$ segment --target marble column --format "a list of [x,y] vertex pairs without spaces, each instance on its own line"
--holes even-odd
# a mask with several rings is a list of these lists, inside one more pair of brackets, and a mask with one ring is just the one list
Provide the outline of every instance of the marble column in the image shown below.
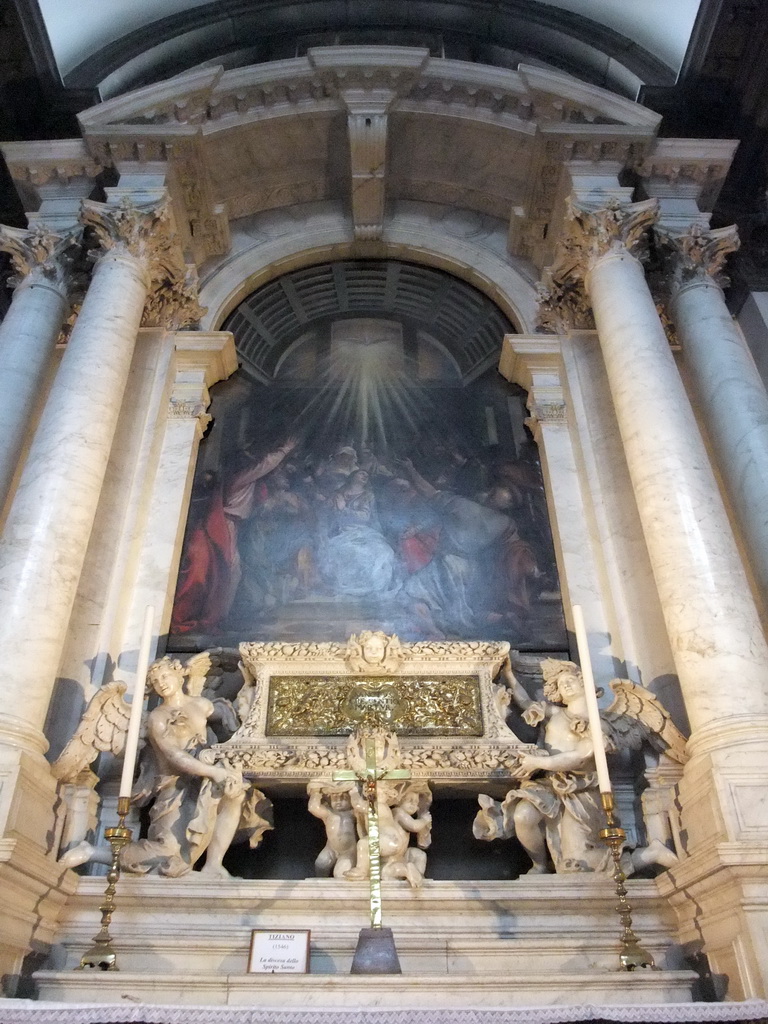
[[0,698],[0,740],[40,751],[46,748],[43,728],[105,473],[138,331],[153,277],[162,273],[154,260],[163,258],[162,239],[167,236],[169,214],[164,204],[140,209],[125,205],[116,209],[94,203],[84,203],[83,219],[95,230],[105,251],[97,260],[90,285],[45,406],[0,541],[0,591],[3,614],[0,620],[0,643],[8,669]]
[[68,307],[68,255],[77,246],[74,236],[60,236],[40,226],[29,231],[0,226],[0,250],[10,253],[14,271],[20,282],[16,285],[11,305],[0,326],[0,480],[0,509],[4,505],[16,470],[36,398],[43,388]]
[[756,582],[763,594],[768,595],[768,394],[740,330],[730,315],[718,280],[726,256],[739,246],[735,227],[707,231],[697,225],[686,235],[665,234],[661,237],[669,252],[671,305],[672,317],[725,485],[743,532]]
[[[639,260],[634,255],[657,214],[655,200],[620,207],[616,202],[601,210],[589,211],[572,207],[566,258],[571,269],[578,265],[591,302],[627,462],[676,665],[694,735],[705,733],[715,745],[724,720],[768,718],[768,650],[729,522],[705,448]],[[724,680],[739,680],[740,694],[737,709]]]
[[570,234],[560,252],[560,288],[581,277],[590,299],[633,489],[692,732],[688,747],[690,757],[679,785],[677,805],[682,809],[683,860],[663,876],[662,886],[679,910],[682,940],[704,946],[713,972],[730,977],[729,998],[768,996],[768,967],[760,952],[768,925],[764,856],[768,836],[768,647],[709,457],[637,255],[656,213],[656,200],[592,210],[570,208]]

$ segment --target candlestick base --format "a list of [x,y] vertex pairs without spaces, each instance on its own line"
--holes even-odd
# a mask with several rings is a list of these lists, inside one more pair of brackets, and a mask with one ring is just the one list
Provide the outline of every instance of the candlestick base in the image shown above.
[[351,968],[350,974],[402,974],[392,931],[389,927],[365,927],[360,930],[358,942]]
[[619,970],[632,971],[639,968],[656,969],[654,960],[650,953],[640,945],[639,940],[632,928],[631,906],[626,898],[627,890],[624,884],[626,877],[621,867],[621,854],[626,837],[626,833],[615,818],[613,793],[602,793],[601,797],[606,816],[606,827],[600,831],[599,836],[609,847],[613,861],[613,874],[618,902],[616,908],[622,927],[621,940],[621,951],[619,955]]
[[116,953],[113,946],[109,928],[114,910],[116,888],[120,875],[119,859],[121,850],[132,839],[132,830],[124,825],[130,804],[129,798],[120,797],[118,801],[119,823],[116,827],[105,829],[105,837],[111,845],[112,856],[107,878],[107,885],[100,908],[101,914],[101,928],[94,938],[92,947],[84,954],[76,970],[84,970],[88,969],[106,971],[118,970]]

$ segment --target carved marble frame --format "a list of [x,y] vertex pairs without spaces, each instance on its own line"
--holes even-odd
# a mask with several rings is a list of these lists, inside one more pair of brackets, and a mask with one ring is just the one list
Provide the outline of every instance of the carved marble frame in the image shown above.
[[[532,748],[520,740],[506,724],[507,693],[504,686],[493,684],[499,669],[510,648],[507,642],[425,642],[401,644],[404,656],[399,666],[385,673],[384,678],[476,676],[479,684],[483,734],[478,736],[399,736],[402,766],[411,770],[412,778],[472,785],[495,777],[509,785],[511,768],[521,753]],[[362,675],[350,666],[348,645],[337,643],[301,643],[258,642],[240,644],[242,659],[254,683],[246,688],[240,705],[243,724],[230,740],[215,747],[218,758],[242,770],[246,776],[264,781],[301,783],[328,775],[335,769],[346,768],[347,736],[268,736],[266,731],[271,679],[276,676],[328,676],[362,681],[376,678],[376,673]]]

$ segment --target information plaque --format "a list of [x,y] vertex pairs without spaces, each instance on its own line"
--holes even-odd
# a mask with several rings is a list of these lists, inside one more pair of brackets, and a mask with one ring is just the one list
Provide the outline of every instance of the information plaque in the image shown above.
[[248,967],[249,973],[307,973],[309,961],[310,930],[288,931],[254,930],[252,934]]

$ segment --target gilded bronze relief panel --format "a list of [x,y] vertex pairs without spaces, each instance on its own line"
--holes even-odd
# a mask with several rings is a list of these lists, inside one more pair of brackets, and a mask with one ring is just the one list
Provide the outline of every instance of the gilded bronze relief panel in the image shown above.
[[273,675],[271,679],[266,728],[266,736],[340,736],[350,734],[357,724],[364,722],[391,729],[401,736],[483,736],[479,678],[475,675],[422,677],[410,676],[362,678],[358,677]]

